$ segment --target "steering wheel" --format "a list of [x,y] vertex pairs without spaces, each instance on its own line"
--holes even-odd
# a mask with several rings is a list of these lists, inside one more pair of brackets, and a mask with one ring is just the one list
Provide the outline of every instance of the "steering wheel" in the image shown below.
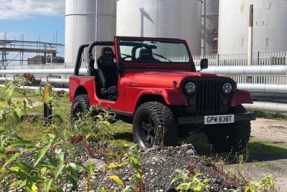
[[127,59],[131,58],[129,59],[132,60],[132,56],[131,55],[123,54],[122,55],[126,57],[121,58],[125,61],[129,61]]

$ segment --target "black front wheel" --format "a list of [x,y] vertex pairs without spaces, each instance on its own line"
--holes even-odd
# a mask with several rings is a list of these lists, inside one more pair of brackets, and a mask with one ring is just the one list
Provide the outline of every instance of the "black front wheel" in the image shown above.
[[146,102],[139,106],[135,114],[133,122],[133,132],[134,140],[138,143],[140,147],[144,150],[153,146],[154,144],[159,145],[163,145],[168,146],[176,144],[177,130],[177,125],[173,114],[170,108],[163,104],[159,102]]

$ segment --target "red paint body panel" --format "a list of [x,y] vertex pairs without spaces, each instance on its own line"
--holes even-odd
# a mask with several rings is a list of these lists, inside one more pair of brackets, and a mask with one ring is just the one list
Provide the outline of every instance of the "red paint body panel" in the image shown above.
[[245,90],[240,90],[236,89],[234,93],[233,97],[230,104],[233,107],[239,105],[243,103],[253,103],[253,100],[249,92]]
[[94,77],[84,76],[71,76],[69,79],[69,100],[72,102],[74,99],[77,89],[79,89],[81,87],[85,89],[88,93],[89,97],[94,93],[95,93],[95,84]]

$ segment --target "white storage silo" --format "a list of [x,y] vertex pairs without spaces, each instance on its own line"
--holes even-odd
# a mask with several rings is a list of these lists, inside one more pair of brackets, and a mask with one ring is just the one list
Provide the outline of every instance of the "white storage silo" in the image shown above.
[[193,55],[199,55],[201,50],[201,10],[202,4],[201,0],[137,0],[117,0],[117,21],[116,34],[122,36],[134,36],[157,37],[162,37],[179,38],[187,40],[191,49]]
[[103,41],[108,40],[112,40],[115,35],[116,23],[116,2],[113,0],[66,0],[65,23],[66,21],[65,32],[65,61],[67,65],[74,65],[78,49],[80,45],[85,43],[90,42],[97,40],[101,40]]
[[[204,12],[204,5],[202,9],[203,16],[203,20],[202,25],[203,25],[202,30],[202,38],[203,42],[202,49],[203,47],[202,53],[204,53],[204,48],[206,54],[209,54],[217,52],[217,44],[218,30],[218,26],[219,6],[219,0],[204,0],[205,3],[206,1],[206,9]],[[204,16],[206,19],[206,25],[204,28]],[[205,39],[205,44],[204,42]],[[205,31],[205,35],[204,33]]]
[[223,54],[230,53],[242,53],[247,52],[248,42],[248,31],[249,9],[250,4],[253,4],[254,8],[254,40],[253,44],[254,46],[253,51],[266,51],[287,50],[287,24],[286,20],[287,16],[287,0],[220,0],[219,17],[219,29],[218,48],[218,52]]

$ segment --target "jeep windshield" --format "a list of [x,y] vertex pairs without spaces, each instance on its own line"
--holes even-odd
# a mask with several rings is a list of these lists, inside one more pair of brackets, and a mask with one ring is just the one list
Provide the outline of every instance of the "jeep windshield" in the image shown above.
[[172,63],[188,63],[192,61],[185,41],[173,39],[160,39],[162,40],[140,38],[136,39],[119,39],[119,52],[121,60],[127,62],[135,62],[158,63],[167,63],[165,62]]

